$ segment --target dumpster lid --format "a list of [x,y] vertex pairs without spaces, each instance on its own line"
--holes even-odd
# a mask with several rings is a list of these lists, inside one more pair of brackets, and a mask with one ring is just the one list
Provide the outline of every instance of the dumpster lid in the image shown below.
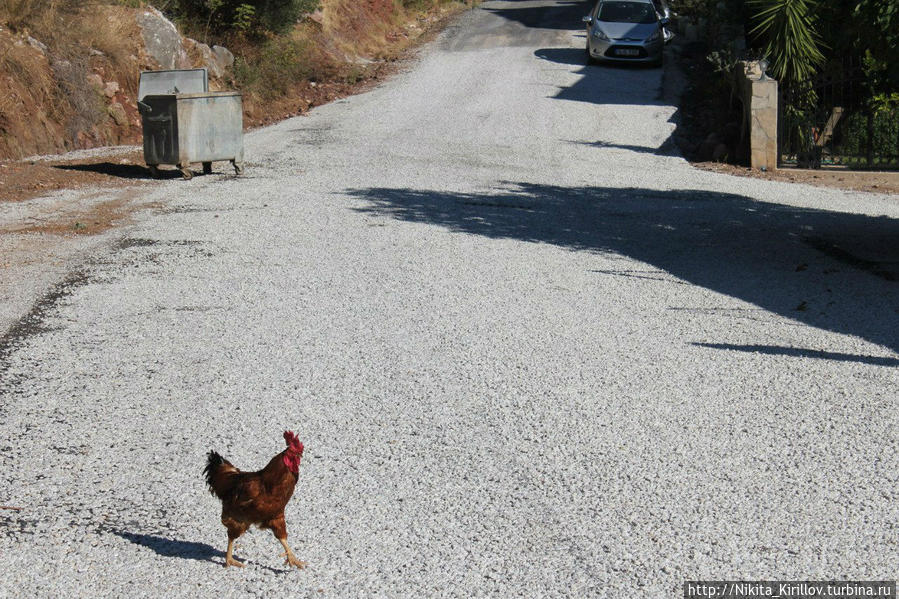
[[208,91],[208,76],[206,68],[147,71],[141,71],[139,86],[138,99],[142,100],[146,95],[164,95],[184,93],[202,93]]

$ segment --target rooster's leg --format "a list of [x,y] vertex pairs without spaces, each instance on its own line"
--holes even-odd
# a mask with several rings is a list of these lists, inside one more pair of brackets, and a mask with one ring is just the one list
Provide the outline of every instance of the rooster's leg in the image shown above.
[[306,562],[299,561],[290,549],[290,547],[287,543],[287,524],[284,520],[284,515],[283,513],[262,525],[262,528],[266,528],[270,530],[274,533],[275,537],[284,549],[284,553],[280,554],[288,558],[283,562],[289,566],[295,566],[301,570],[306,567]]
[[244,567],[244,564],[238,561],[232,557],[234,540],[236,539],[229,538],[226,556],[224,567],[231,565],[238,567]]
[[282,512],[282,514],[262,525],[262,527],[270,529],[282,545],[285,551],[282,555],[286,556],[285,564],[295,566],[301,569],[308,564],[296,558],[287,543],[287,536],[286,523]]
[[223,511],[221,522],[226,527],[228,534],[228,544],[224,567],[231,565],[243,568],[244,564],[234,559],[233,555],[234,541],[246,531],[249,525],[241,521],[234,519]]
[[306,567],[307,563],[300,560],[295,557],[287,543],[286,538],[278,538],[279,542],[281,543],[285,550],[284,556],[286,556],[285,565],[292,565],[302,569]]

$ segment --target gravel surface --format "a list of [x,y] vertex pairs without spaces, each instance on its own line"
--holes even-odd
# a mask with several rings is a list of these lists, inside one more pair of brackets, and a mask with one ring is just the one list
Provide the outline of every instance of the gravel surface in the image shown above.
[[81,160],[97,158],[114,158],[129,154],[137,150],[141,150],[141,146],[131,145],[120,145],[118,146],[105,146],[101,147],[67,152],[63,154],[51,155],[36,155],[22,158],[20,162],[42,162],[66,160]]
[[[22,510],[0,510],[1,596],[361,597],[675,597],[684,579],[896,579],[899,517],[899,290],[892,256],[899,233],[899,197],[838,191],[696,171],[667,148],[676,115],[661,70],[584,67],[579,4],[526,1],[486,3],[462,17],[422,53],[414,67],[378,88],[247,136],[247,176],[235,178],[223,162],[212,176],[161,183],[142,199],[166,207],[141,216],[125,236],[93,250],[0,341],[0,503]],[[242,468],[257,469],[282,448],[281,432],[296,429],[307,450],[287,519],[291,546],[308,569],[286,571],[271,533],[253,530],[240,539],[236,553],[249,567],[222,569],[226,539],[218,503],[203,487],[204,453],[214,448]]]

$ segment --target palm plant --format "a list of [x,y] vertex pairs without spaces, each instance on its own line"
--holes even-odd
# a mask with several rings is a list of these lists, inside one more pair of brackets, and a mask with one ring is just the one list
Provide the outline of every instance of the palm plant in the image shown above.
[[808,80],[814,75],[816,68],[824,62],[825,58],[820,49],[823,44],[815,26],[814,12],[818,5],[818,0],[748,0],[749,7],[757,10],[751,18],[755,25],[749,34],[759,36],[765,41],[764,51],[770,60],[770,74],[784,82],[799,82]]

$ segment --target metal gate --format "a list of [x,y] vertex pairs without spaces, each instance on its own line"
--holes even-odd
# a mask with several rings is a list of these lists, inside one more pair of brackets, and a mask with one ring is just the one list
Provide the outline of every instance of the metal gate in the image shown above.
[[809,168],[838,167],[853,169],[899,169],[899,109],[872,111],[871,96],[861,64],[855,59],[846,59],[840,67],[831,69],[809,82],[782,86],[779,99],[779,127],[778,138],[780,166]]

